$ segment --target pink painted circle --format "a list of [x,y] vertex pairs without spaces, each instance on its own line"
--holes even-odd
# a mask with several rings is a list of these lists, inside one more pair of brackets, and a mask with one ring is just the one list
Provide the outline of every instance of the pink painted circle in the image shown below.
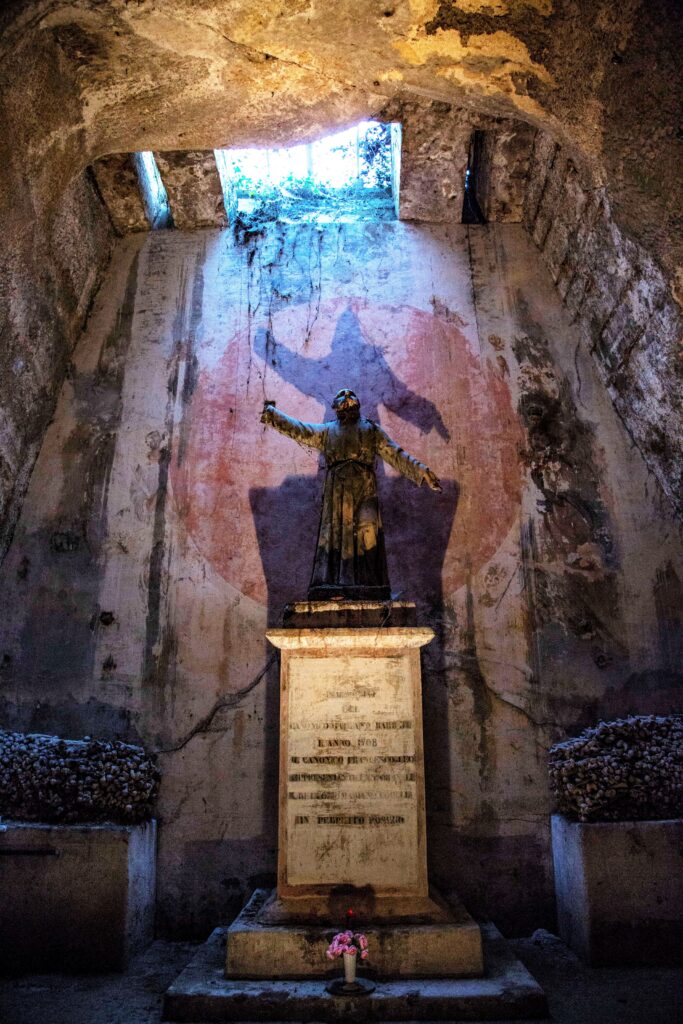
[[413,307],[371,304],[359,298],[335,298],[312,310],[309,303],[288,307],[272,315],[268,334],[256,325],[231,337],[219,359],[202,368],[174,450],[171,470],[173,495],[186,538],[224,579],[248,598],[273,606],[304,597],[314,552],[324,471],[317,455],[259,423],[263,399],[273,399],[285,413],[318,423],[331,415],[329,401],[342,386],[355,389],[365,415],[378,419],[390,436],[409,452],[428,464],[445,483],[442,496],[414,485],[381,466],[378,477],[392,588],[404,596],[435,600],[452,592],[494,556],[519,514],[521,483],[518,450],[522,435],[508,387],[498,368],[473,351],[462,320],[454,313],[438,316]]

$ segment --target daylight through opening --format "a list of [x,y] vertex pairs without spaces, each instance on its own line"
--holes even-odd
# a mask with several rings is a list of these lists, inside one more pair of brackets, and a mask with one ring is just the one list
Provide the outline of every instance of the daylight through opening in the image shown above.
[[174,227],[167,193],[164,185],[153,153],[148,151],[134,153],[134,159],[139,181],[140,189],[146,216],[152,229],[160,229]]
[[248,148],[215,150],[215,154],[228,216],[235,215],[242,221],[263,222],[277,220],[288,222],[304,221],[325,222],[364,220],[390,220],[396,218],[400,155],[400,126],[372,121],[364,121],[355,126],[313,142],[285,148],[269,149]]
[[482,175],[483,155],[486,140],[484,131],[475,130],[471,138],[468,153],[468,160],[465,175],[462,220],[462,224],[485,224],[486,220],[480,204],[480,193],[482,200],[486,185]]

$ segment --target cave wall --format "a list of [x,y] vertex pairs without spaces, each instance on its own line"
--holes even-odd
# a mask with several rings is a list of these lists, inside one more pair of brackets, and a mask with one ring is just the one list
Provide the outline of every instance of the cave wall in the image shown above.
[[231,231],[155,232],[121,239],[64,384],[0,578],[0,715],[10,728],[140,740],[160,756],[159,926],[165,933],[202,935],[234,914],[252,886],[272,882],[275,870],[278,707],[277,663],[263,636],[286,602],[305,593],[315,541],[322,476],[316,456],[259,424],[265,397],[297,416],[320,420],[339,385],[355,386],[367,412],[444,479],[443,495],[415,488],[386,468],[379,478],[393,590],[418,602],[420,620],[437,630],[423,663],[430,872],[435,883],[459,892],[472,911],[517,934],[554,921],[548,826],[547,747],[602,717],[673,709],[680,700],[682,543],[673,513],[615,412],[593,362],[523,225],[476,226],[385,223],[279,226],[237,242]]
[[[132,5],[42,1],[7,4],[0,13],[0,225],[3,347],[0,354],[0,554],[12,536],[35,455],[44,444],[2,576],[3,608],[0,690],[5,723],[81,736],[85,732],[140,738],[163,753],[161,924],[201,932],[237,908],[246,889],[273,872],[276,671],[263,647],[263,628],[293,578],[289,564],[306,567],[305,541],[284,558],[264,509],[287,527],[295,516],[312,523],[314,478],[310,462],[251,432],[246,412],[230,436],[251,446],[245,481],[257,462],[267,482],[269,466],[289,473],[236,505],[221,452],[232,371],[242,412],[270,358],[282,369],[285,347],[323,358],[342,312],[329,304],[338,297],[357,300],[351,312],[383,351],[372,356],[366,380],[411,404],[396,378],[433,404],[451,437],[435,421],[426,432],[389,405],[379,413],[451,482],[452,533],[427,559],[402,559],[394,548],[392,573],[421,595],[423,617],[438,627],[439,639],[425,662],[432,872],[443,885],[455,884],[474,910],[520,930],[552,918],[546,819],[546,745],[598,717],[674,706],[680,661],[681,568],[673,506],[680,501],[680,309],[683,254],[679,61],[683,16],[675,0],[470,3],[406,0],[391,5],[149,0]],[[307,228],[233,249],[229,234],[138,236],[120,244],[106,287],[76,352],[73,347],[110,250],[109,222],[84,168],[102,156],[146,150],[176,152],[249,144],[288,144],[379,114],[393,103],[423,103],[468,111],[474,118],[516,118],[539,130],[522,214],[539,255],[518,226]],[[424,494],[399,491],[408,517],[393,527],[411,551],[423,544]],[[259,330],[278,318],[279,356],[258,348]],[[490,446],[484,452],[462,414],[473,411]],[[212,552],[200,529],[216,520],[222,525]],[[324,395],[302,401],[301,414],[316,414]],[[377,319],[395,327],[391,338],[378,334]],[[196,410],[214,410],[217,423],[207,425]],[[489,552],[491,529],[509,523]],[[193,443],[209,460],[185,458]],[[297,516],[302,492],[310,518]]]
[[[50,223],[69,184],[100,156],[141,151],[201,151],[236,145],[279,145],[306,140],[381,112],[388,103],[420,101],[442,103],[486,117],[518,119],[549,134],[578,167],[588,190],[603,188],[616,230],[645,249],[663,273],[668,301],[683,305],[683,237],[680,228],[683,182],[680,175],[682,82],[679,57],[683,44],[683,12],[677,0],[547,0],[469,1],[465,7],[443,0],[400,0],[389,5],[343,0],[333,6],[265,0],[256,13],[250,0],[141,0],[137,4],[91,3],[86,0],[16,0],[0,9],[2,76],[0,87],[0,225],[6,249],[3,275],[9,292],[30,281],[31,292],[50,307],[52,283],[43,278]],[[648,463],[674,498],[680,490],[679,464],[654,429],[639,430],[642,409],[668,391],[672,357],[650,361],[652,373],[640,397],[634,373],[619,390],[618,407]],[[56,357],[49,331],[32,333],[31,356],[50,376],[25,424],[15,420],[5,429],[12,466],[18,452],[33,451],[63,377],[66,363]],[[28,473],[4,470],[3,537],[10,536]],[[674,435],[681,436],[680,409],[674,415]],[[680,344],[680,334],[667,342],[671,352]]]
[[593,354],[601,377],[623,421],[641,452],[656,456],[650,463],[674,507],[683,514],[683,423],[679,415],[683,404],[683,314],[669,291],[664,274],[644,246],[627,237],[615,223],[606,188],[593,188],[561,145],[545,133],[536,136],[524,203],[524,223],[542,255],[564,304],[580,328],[585,347]]
[[221,183],[213,151],[203,152],[181,152],[156,153],[155,157],[167,194],[173,220],[176,227],[186,230],[198,227],[222,227],[228,224]]
[[114,229],[119,236],[137,231],[147,231],[151,227],[146,215],[134,154],[116,153],[101,158],[94,163],[92,169],[101,197],[106,206]]
[[[473,185],[485,222],[521,222],[536,129],[518,120],[492,117],[440,101],[401,100],[388,103],[378,115],[382,120],[400,123],[402,128],[398,216],[403,220],[462,224],[466,170],[471,150],[476,149],[476,158],[472,169]],[[474,147],[475,131],[481,143]]]
[[[0,348],[0,553],[5,551],[45,429],[49,423],[73,348],[108,263],[113,236],[110,219],[87,171],[73,179],[48,217],[32,219],[6,237],[0,256],[0,331],[3,339]],[[15,198],[19,209],[29,201],[25,187]]]

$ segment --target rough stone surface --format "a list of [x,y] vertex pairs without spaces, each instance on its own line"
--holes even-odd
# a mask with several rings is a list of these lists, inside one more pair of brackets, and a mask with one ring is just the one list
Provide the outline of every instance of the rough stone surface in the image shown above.
[[560,814],[552,817],[552,843],[559,930],[564,942],[587,962],[594,965],[647,964],[681,964],[683,944],[683,820],[589,823],[572,822]]
[[172,218],[176,228],[187,229],[206,227],[221,227],[228,224],[221,183],[213,150],[205,151],[182,151],[155,153],[156,162],[167,193]]
[[258,424],[264,397],[316,422],[351,368],[365,411],[446,481],[443,496],[412,487],[389,472],[379,477],[391,577],[403,598],[416,600],[418,621],[438,633],[422,660],[429,876],[442,891],[456,890],[470,911],[516,933],[554,920],[546,749],[603,718],[680,711],[682,559],[674,514],[613,409],[579,331],[558,297],[539,254],[521,225],[454,226],[394,223],[273,228],[239,246],[230,231],[156,232],[119,239],[105,288],[99,294],[40,454],[11,548],[0,571],[0,712],[7,728],[117,738],[161,752],[159,926],[202,936],[237,912],[251,888],[276,884],[278,672],[264,632],[279,623],[283,605],[305,595],[315,543],[321,484],[315,457]]
[[402,139],[399,206],[399,217],[403,220],[428,221],[459,224],[462,220],[465,176],[472,130],[471,121],[465,112],[453,111],[448,104],[435,102],[427,106],[416,104],[402,107]]
[[149,225],[141,195],[137,170],[132,155],[124,153],[115,153],[95,161],[92,168],[102,198],[105,203],[116,232],[121,235],[131,232],[149,230]]
[[[65,333],[54,327],[54,274],[44,276],[51,220],[68,186],[93,161],[114,152],[201,150],[247,144],[285,144],[309,139],[378,112],[394,97],[425,98],[495,117],[518,118],[548,131],[586,171],[588,186],[603,188],[617,229],[636,242],[662,270],[666,308],[683,303],[683,234],[680,230],[683,184],[680,172],[683,20],[678,0],[633,0],[616,6],[612,0],[510,0],[504,3],[455,5],[448,0],[402,0],[388,7],[359,0],[342,0],[333,6],[266,0],[255,10],[251,0],[145,0],[131,5],[108,0],[93,7],[89,0],[16,0],[1,11],[3,85],[0,215],[11,318],[19,322],[32,295],[41,295],[21,334],[30,338],[31,357],[50,377],[41,382],[39,372],[21,402],[33,412],[21,425],[10,416],[3,474],[5,522],[14,522],[28,474],[16,474],[12,461],[31,462],[66,369],[60,350]],[[646,457],[674,494],[680,486],[680,466],[667,444],[667,436],[680,436],[681,406],[674,403],[680,330],[666,311],[663,324],[654,321],[629,358],[634,381],[615,391],[615,402]],[[662,436],[652,410],[660,404],[669,420]]]
[[3,340],[0,349],[0,557],[4,554],[21,505],[22,497],[67,369],[73,345],[83,325],[109,259],[113,232],[107,213],[86,172],[69,182],[49,210],[38,216],[23,182],[12,192],[9,219],[4,221],[4,242],[0,256],[0,328]]
[[562,147],[549,136],[539,132],[534,151],[525,204],[525,224],[541,252],[565,304],[582,329],[583,341],[594,355],[599,371],[627,428],[677,509],[683,511],[683,424],[679,416],[683,403],[683,318],[679,304],[672,297],[662,273],[644,246],[628,239],[614,221],[607,189],[593,187]]
[[487,972],[484,978],[383,980],[370,996],[360,999],[336,998],[325,991],[325,980],[288,981],[282,980],[245,981],[224,978],[226,929],[216,929],[191,962],[166,992],[164,1000],[164,1017],[174,1021],[287,1020],[312,1022],[354,1020],[360,1021],[515,1020],[545,1018],[547,1006],[543,990],[515,956],[503,938],[491,924],[483,927]]
[[0,821],[0,926],[4,935],[2,973],[43,970],[86,971],[124,970],[130,958],[151,943],[154,926],[156,866],[156,821],[130,826],[109,824],[87,825],[57,825],[32,824]]
[[[520,121],[488,117],[441,102],[393,101],[383,108],[378,118],[401,126],[401,133],[393,137],[400,168],[400,186],[395,188],[398,215],[405,220],[452,223],[462,222],[465,172],[475,131],[479,134],[481,144],[477,148],[476,193],[487,222],[521,222],[532,146],[536,130]],[[175,152],[154,154],[170,200],[170,214],[176,226],[185,229],[224,225],[234,218],[236,198],[228,196],[229,217],[213,151],[197,152]],[[149,227],[140,198],[140,188],[132,157],[117,154],[98,160],[94,166],[99,186],[119,234]]]
[[462,223],[465,176],[469,157],[477,135],[475,185],[478,201],[486,220],[496,222],[521,222],[531,154],[536,130],[520,121],[492,117],[440,101],[393,100],[378,115],[384,120],[400,123],[402,127],[399,203],[399,217],[404,220]]
[[475,165],[474,179],[475,195],[486,222],[517,223],[523,221],[523,210],[529,174],[529,167],[536,132],[534,128],[519,122],[503,122],[499,121],[481,131],[481,141]]
[[[378,914],[365,921],[359,913],[356,919],[358,927],[367,935],[371,951],[373,976],[381,977],[478,977],[484,974],[481,929],[460,904],[449,905],[433,902],[433,917],[412,914],[418,901],[404,900],[408,914],[382,923]],[[264,979],[335,976],[339,971],[339,962],[333,968],[324,955],[332,937],[346,919],[344,910],[322,922],[283,916],[279,923],[271,923],[270,907],[280,908],[267,890],[257,890],[247,905],[230,926],[227,933],[226,976],[233,978],[260,978]]]

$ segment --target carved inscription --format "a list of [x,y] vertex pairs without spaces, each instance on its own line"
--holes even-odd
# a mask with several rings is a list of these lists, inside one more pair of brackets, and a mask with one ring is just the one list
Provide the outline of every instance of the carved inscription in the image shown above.
[[290,661],[289,680],[287,753],[287,880],[290,885],[340,884],[371,885],[379,889],[411,887],[417,880],[417,772],[414,724],[413,687],[409,659],[404,656],[371,657],[340,655],[333,658],[302,657]]

